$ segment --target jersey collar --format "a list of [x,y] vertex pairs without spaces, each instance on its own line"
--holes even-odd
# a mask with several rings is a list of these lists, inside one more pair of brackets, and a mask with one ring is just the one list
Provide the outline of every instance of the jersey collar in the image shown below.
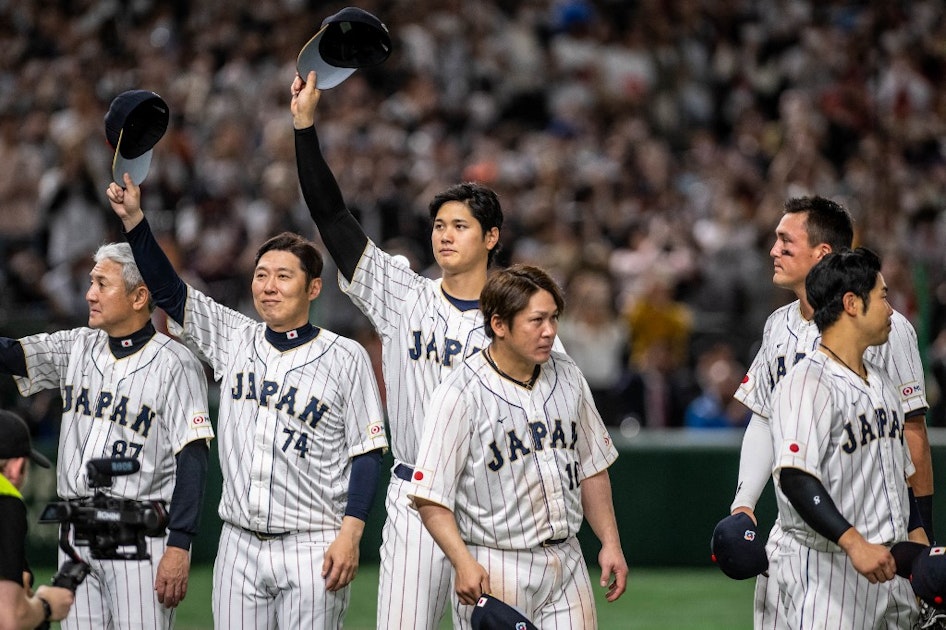
[[276,332],[267,326],[265,330],[265,337],[268,342],[279,350],[284,351],[295,348],[315,338],[321,330],[308,322],[301,327],[285,332]]
[[441,287],[441,291],[443,295],[449,303],[462,312],[477,309],[479,308],[479,300],[476,299],[472,300],[467,300],[454,297],[449,294]]
[[120,359],[125,358],[139,351],[157,332],[149,320],[142,329],[128,336],[120,337],[108,337],[109,346],[110,350],[115,357]]

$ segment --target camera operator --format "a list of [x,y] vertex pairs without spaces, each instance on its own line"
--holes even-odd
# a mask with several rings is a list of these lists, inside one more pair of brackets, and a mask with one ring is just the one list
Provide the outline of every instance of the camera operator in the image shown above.
[[45,621],[59,621],[67,615],[74,599],[73,593],[68,589],[41,585],[34,596],[29,589],[33,577],[25,559],[25,544],[27,529],[27,510],[19,490],[25,484],[29,461],[45,468],[50,468],[50,462],[41,454],[32,449],[28,426],[20,417],[8,411],[0,410],[0,630],[35,628]]
[[[209,458],[209,440],[215,436],[209,419],[206,375],[198,359],[182,345],[156,330],[150,321],[153,304],[127,243],[109,243],[96,250],[86,298],[89,306],[88,326],[13,339],[0,336],[0,373],[12,374],[20,393],[26,397],[46,389],[59,389],[63,405],[57,464],[57,493],[62,500],[78,505],[92,497],[95,491],[86,472],[86,463],[92,459],[130,457],[140,462],[139,472],[116,481],[104,494],[115,499],[162,502],[168,506],[170,534],[146,538],[146,549],[134,559],[87,559],[91,571],[76,591],[76,605],[62,624],[63,630],[123,628],[168,628],[174,624],[174,609],[187,593],[191,541],[197,532]],[[64,550],[60,552],[60,561],[70,560]]]

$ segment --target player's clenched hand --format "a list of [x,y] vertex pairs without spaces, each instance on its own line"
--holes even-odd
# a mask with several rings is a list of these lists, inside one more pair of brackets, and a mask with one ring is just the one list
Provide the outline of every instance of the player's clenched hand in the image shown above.
[[895,560],[887,547],[869,542],[865,539],[852,527],[841,536],[838,543],[845,551],[849,557],[854,568],[872,583],[881,583],[891,580],[895,576],[896,568]]
[[326,550],[323,562],[321,574],[325,581],[325,587],[327,591],[336,591],[345,587],[355,578],[359,563],[359,545],[361,536],[363,532],[364,522],[350,516],[345,516],[339,534]]
[[455,590],[461,603],[467,605],[475,605],[481,595],[491,592],[488,573],[484,567],[477,562],[470,556],[467,561],[457,565],[456,570]]
[[155,589],[159,602],[168,608],[175,608],[185,597],[187,589],[190,559],[187,551],[178,547],[168,546],[159,564],[155,584]]
[[141,207],[141,195],[140,188],[133,181],[129,175],[125,172],[123,179],[125,186],[120,186],[114,182],[110,183],[106,191],[106,195],[115,214],[122,220],[125,230],[129,231],[139,224],[144,217]]
[[621,549],[608,546],[601,549],[598,558],[602,573],[601,574],[600,585],[608,589],[606,596],[607,601],[612,602],[616,600],[625,592],[628,573],[628,566]]
[[291,110],[295,129],[305,129],[314,125],[315,111],[319,101],[321,92],[316,86],[316,72],[310,71],[305,80],[297,74],[291,86]]

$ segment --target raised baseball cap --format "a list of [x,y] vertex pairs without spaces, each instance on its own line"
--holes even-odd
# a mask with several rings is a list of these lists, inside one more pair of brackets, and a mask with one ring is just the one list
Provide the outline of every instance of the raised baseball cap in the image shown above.
[[491,595],[482,595],[474,606],[471,618],[472,630],[538,630],[536,626],[523,614],[516,608]]
[[152,160],[152,149],[163,136],[169,125],[169,109],[165,101],[156,93],[146,90],[132,90],[121,93],[114,98],[105,117],[106,139],[114,151],[112,166],[112,179],[116,183],[124,187],[123,174],[127,171],[136,185],[140,185],[147,176]]
[[0,459],[11,459],[21,457],[27,457],[39,466],[50,469],[51,464],[48,459],[32,447],[29,428],[23,419],[10,411],[0,410]]
[[746,513],[737,513],[721,520],[715,527],[711,542],[712,559],[729,578],[740,580],[755,577],[768,569],[768,562],[765,550],[765,542],[759,534],[757,526]]
[[933,547],[909,541],[897,543],[890,549],[897,566],[897,574],[910,580],[914,593],[921,599],[932,607],[942,610],[946,610],[946,547]]
[[392,46],[389,30],[379,18],[357,7],[347,7],[323,20],[319,31],[304,45],[297,58],[297,71],[304,80],[312,69],[317,72],[316,87],[321,90],[335,87],[353,74],[356,69],[378,65],[390,57]]

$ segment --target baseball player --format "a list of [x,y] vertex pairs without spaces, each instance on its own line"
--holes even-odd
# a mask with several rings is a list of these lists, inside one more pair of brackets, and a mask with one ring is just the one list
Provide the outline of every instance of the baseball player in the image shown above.
[[[747,512],[755,521],[753,510],[771,474],[773,458],[769,426],[771,391],[800,359],[817,351],[821,334],[812,320],[813,310],[806,296],[805,279],[810,269],[826,254],[850,247],[853,239],[852,221],[847,211],[837,203],[820,197],[803,197],[789,200],[776,230],[776,240],[770,252],[774,262],[773,281],[777,286],[793,290],[798,299],[772,313],[766,321],[761,346],[734,397],[754,412],[743,438],[737,490],[731,506],[731,513]],[[925,422],[926,400],[923,387],[924,381],[915,332],[907,319],[895,311],[892,316],[892,330],[887,343],[867,349],[867,359],[883,368],[903,393],[904,433],[918,471],[909,479],[919,500],[921,516],[928,533],[932,537],[932,482],[929,447]],[[754,602],[754,626],[757,630],[784,628],[784,619],[777,602],[778,590],[764,574],[757,578]],[[771,576],[779,557],[776,549],[782,534],[777,520],[769,535],[767,547]]]
[[491,343],[448,375],[434,393],[428,411],[409,494],[424,523],[455,569],[453,619],[455,628],[471,628],[472,607],[483,594],[491,594],[520,610],[540,628],[593,628],[598,625],[591,582],[576,536],[584,515],[602,544],[598,558],[608,601],[616,601],[625,590],[628,569],[620,543],[607,470],[618,454],[596,409],[588,385],[575,363],[565,354],[552,350],[564,301],[560,290],[546,272],[524,264],[493,273],[482,291],[481,306]]
[[79,587],[72,613],[62,622],[63,628],[169,628],[174,620],[174,608],[186,595],[190,545],[198,527],[209,454],[209,440],[215,436],[209,420],[206,379],[200,362],[184,346],[157,332],[151,323],[151,295],[144,284],[127,243],[111,243],[97,249],[86,298],[89,305],[89,327],[23,337],[19,339],[0,338],[0,371],[12,374],[22,395],[27,396],[46,389],[60,389],[63,407],[57,461],[57,493],[63,501],[92,497],[85,469],[87,460],[105,457],[133,457],[140,462],[140,473],[116,478],[110,488],[99,489],[118,499],[168,501],[170,521],[168,537],[145,538],[151,559],[140,561],[86,559],[92,571]]
[[340,628],[348,605],[350,586],[358,566],[359,544],[376,489],[383,450],[387,447],[379,392],[365,349],[355,342],[308,323],[310,305],[321,290],[322,257],[312,244],[296,234],[283,233],[266,241],[257,252],[251,292],[262,324],[219,304],[181,280],[158,245],[140,208],[140,190],[127,175],[124,188],[112,183],[106,193],[124,227],[148,286],[155,287],[155,300],[167,313],[172,327],[213,367],[215,378],[222,383],[219,425],[223,489],[219,512],[224,524],[214,567],[213,612],[218,628]]
[[903,394],[884,369],[865,357],[867,347],[884,343],[891,331],[893,310],[886,299],[887,291],[878,257],[867,249],[860,248],[826,255],[807,275],[806,296],[814,310],[813,318],[822,335],[816,349],[805,357],[776,385],[772,395],[771,437],[775,456],[774,474],[780,518],[784,533],[775,574],[788,627],[798,630],[810,628],[912,628],[918,609],[909,581],[895,576],[896,563],[888,548],[894,543],[910,539],[925,543],[926,536],[909,496],[906,478],[914,472],[908,449],[904,444]]
[[322,155],[314,125],[315,111],[321,92],[315,88],[315,73],[310,73],[304,82],[298,75],[292,85],[292,108],[300,183],[309,211],[340,271],[339,285],[370,320],[380,335],[394,465],[385,501],[387,516],[383,527],[378,598],[377,628],[437,629],[450,595],[450,564],[406,500],[405,490],[413,473],[424,415],[433,389],[466,358],[488,344],[478,300],[487,277],[487,268],[497,250],[503,214],[495,192],[476,184],[460,184],[434,197],[429,207],[432,222],[431,245],[443,277],[433,281],[396,262],[369,239],[345,205],[337,183]]

